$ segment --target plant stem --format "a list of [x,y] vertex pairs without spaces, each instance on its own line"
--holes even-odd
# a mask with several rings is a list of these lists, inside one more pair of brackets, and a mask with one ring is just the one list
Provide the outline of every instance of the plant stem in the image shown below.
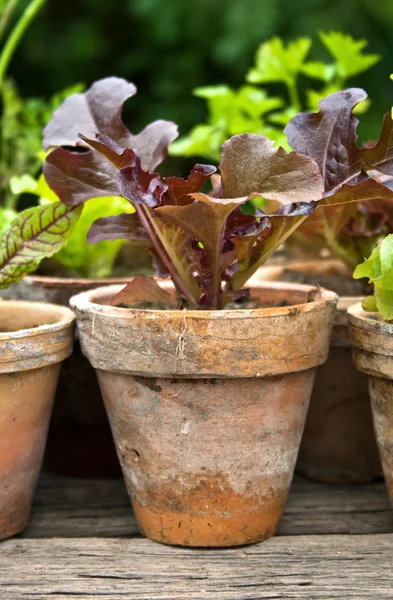
[[0,19],[0,39],[1,39],[9,21],[11,15],[13,11],[19,0],[9,0],[8,4],[5,6],[4,11]]
[[150,220],[145,210],[144,206],[135,203],[134,206],[144,228],[149,237],[155,251],[156,251],[159,258],[169,273],[174,284],[178,291],[185,299],[189,301],[192,306],[195,306],[195,299],[186,287],[173,265],[170,259],[161,243],[158,239],[151,225]]
[[27,7],[17,23],[16,24],[8,38],[2,50],[0,57],[0,90],[1,90],[6,72],[9,64],[21,38],[33,19],[37,14],[46,0],[33,0]]

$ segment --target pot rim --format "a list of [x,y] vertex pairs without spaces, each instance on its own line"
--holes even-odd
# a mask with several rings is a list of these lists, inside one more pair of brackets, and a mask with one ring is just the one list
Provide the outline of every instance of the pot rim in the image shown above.
[[36,327],[29,327],[9,332],[0,332],[0,341],[40,336],[47,333],[52,334],[71,326],[75,320],[75,316],[69,308],[54,304],[41,302],[35,302],[20,300],[1,300],[0,307],[0,314],[3,307],[16,307],[22,310],[35,308],[41,311],[44,316],[47,313],[59,318],[53,323],[45,323]]
[[273,282],[260,282],[252,288],[261,295],[265,290],[268,302],[290,302],[290,306],[229,310],[164,310],[124,309],[96,302],[110,302],[111,298],[121,290],[121,286],[104,287],[79,294],[70,300],[76,314],[82,350],[94,367],[99,370],[107,370],[140,376],[196,378],[258,377],[288,373],[313,368],[326,360],[333,317],[338,297],[333,292],[300,284]]
[[331,258],[324,258],[316,259],[318,258],[299,260],[293,260],[284,264],[273,265],[267,264],[260,267],[252,276],[249,281],[249,283],[254,284],[254,278],[258,280],[258,275],[262,270],[266,275],[268,277],[276,277],[284,271],[300,271],[304,270],[306,272],[310,269],[315,270],[316,274],[324,271],[329,267],[337,270],[337,275],[348,275],[352,278],[352,272],[344,263],[337,258],[329,257]]
[[[124,288],[120,285],[102,286],[78,294],[70,298],[70,305],[73,310],[92,312],[111,317],[133,318],[134,315],[146,315],[146,318],[157,318],[157,314],[164,319],[171,319],[175,315],[184,314],[185,310],[188,318],[203,319],[240,319],[256,317],[271,317],[284,315],[295,309],[301,309],[304,313],[314,309],[319,306],[325,306],[328,301],[337,305],[338,297],[333,291],[308,285],[285,282],[259,281],[252,284],[252,289],[275,289],[283,291],[309,293],[309,301],[282,307],[270,307],[246,309],[226,309],[216,310],[181,309],[166,310],[129,308],[127,309],[99,303],[93,301],[105,295],[113,294],[114,296]],[[169,286],[168,280],[156,280],[159,284],[164,283],[164,288]]]
[[362,307],[362,302],[358,302],[348,308],[348,319],[352,327],[359,328],[372,332],[378,333],[389,334],[387,335],[393,334],[393,322],[384,321],[378,312],[371,312],[365,311]]
[[74,277],[61,277],[41,275],[28,275],[23,280],[23,282],[31,285],[35,283],[43,286],[44,287],[55,287],[60,288],[70,286],[83,288],[87,287],[91,288],[93,286],[100,287],[112,285],[117,283],[120,284],[126,284],[130,281],[130,277],[120,277],[98,278]]

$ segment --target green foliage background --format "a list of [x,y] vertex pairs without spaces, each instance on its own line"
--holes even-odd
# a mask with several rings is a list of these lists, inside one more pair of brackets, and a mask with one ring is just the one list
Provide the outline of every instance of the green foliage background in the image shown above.
[[[197,2],[173,0],[50,0],[27,33],[12,62],[9,73],[17,82],[23,96],[50,96],[67,86],[80,82],[90,83],[95,79],[109,75],[123,76],[135,82],[140,92],[129,104],[127,124],[136,131],[155,118],[175,119],[184,135],[196,122],[205,120],[205,107],[203,101],[191,95],[191,90],[196,86],[224,83],[237,87],[243,83],[246,72],[253,63],[255,50],[260,43],[273,35],[281,35],[285,41],[301,35],[311,35],[315,40],[317,31],[332,29],[350,33],[356,38],[364,37],[369,40],[368,51],[382,55],[383,61],[351,83],[365,87],[373,101],[372,109],[362,119],[362,137],[371,138],[377,134],[383,114],[393,102],[393,83],[388,80],[393,68],[393,2],[389,0],[201,0]],[[326,53],[316,40],[313,46],[313,59],[326,58]]]

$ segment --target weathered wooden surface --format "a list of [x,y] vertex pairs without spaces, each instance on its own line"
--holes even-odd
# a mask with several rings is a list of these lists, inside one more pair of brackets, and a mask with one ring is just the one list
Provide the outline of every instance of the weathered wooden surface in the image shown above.
[[5,541],[0,547],[0,598],[7,600],[62,600],[73,597],[79,600],[127,599],[142,600],[196,600],[319,599],[328,600],[342,598],[377,600],[393,597],[393,535],[382,534],[366,536],[301,536],[277,537],[257,545],[233,550],[194,550],[166,547],[144,539],[20,539]]
[[[123,481],[72,480],[67,478],[45,475],[41,476],[29,525],[23,537],[121,537],[138,535],[137,529]],[[349,533],[354,534],[377,533],[393,533],[393,513],[390,508],[384,483],[380,482],[370,485],[342,486],[313,483],[299,477],[294,480],[280,529],[280,535],[327,534]]]
[[330,600],[334,599],[377,600],[393,597],[393,513],[390,508],[383,482],[359,486],[339,486],[316,484],[297,477],[294,481],[279,536],[257,545],[233,549],[194,550],[162,546],[138,536],[123,481],[83,481],[43,475],[40,481],[31,522],[22,537],[0,543],[0,600],[64,600],[71,597],[80,600],[239,600],[282,599]]

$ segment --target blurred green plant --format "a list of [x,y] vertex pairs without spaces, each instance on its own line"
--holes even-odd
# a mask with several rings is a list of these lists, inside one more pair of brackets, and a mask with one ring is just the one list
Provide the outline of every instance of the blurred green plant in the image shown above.
[[[84,91],[84,84],[78,84],[68,87],[52,96],[49,100],[40,97],[22,99],[14,81],[6,76],[7,70],[15,50],[28,26],[47,0],[32,0],[16,22],[0,51],[0,84],[1,106],[0,129],[0,235],[11,223],[18,227],[18,201],[22,194],[34,195],[43,207],[51,203],[58,207],[59,199],[48,187],[43,175],[39,175],[45,155],[42,150],[42,130],[51,119],[53,113],[69,95]],[[66,218],[60,215],[69,230],[62,243],[54,246],[58,251],[54,257],[57,263],[66,268],[69,273],[84,277],[106,277],[111,275],[114,262],[125,241],[120,240],[113,242],[104,241],[94,246],[88,244],[86,238],[91,225],[97,218],[124,212],[135,212],[130,203],[119,197],[96,198],[88,203],[80,210]],[[0,0],[0,43],[20,0]],[[58,208],[52,212],[45,211],[48,222],[58,219]],[[30,268],[34,269],[37,265],[33,262]]]
[[[18,45],[28,27],[46,1],[47,0],[32,0],[21,15],[19,16],[0,50],[0,92],[1,106],[0,129],[0,206],[3,212],[0,216],[0,222],[3,223],[14,217],[16,213],[17,198],[13,194],[9,188],[9,179],[14,174],[20,174],[27,170],[33,170],[39,162],[37,155],[41,148],[42,114],[46,107],[41,100],[36,99],[23,103],[18,94],[16,86],[10,79],[6,79],[7,70]],[[19,0],[2,0],[0,6],[0,42],[8,30],[14,11],[18,8]]]
[[[368,41],[362,39],[356,40],[349,35],[333,31],[319,33],[319,39],[331,57],[331,61],[327,62],[307,60],[312,44],[312,39],[305,36],[287,44],[279,37],[275,37],[260,45],[256,53],[254,66],[247,72],[246,79],[249,84],[283,84],[286,89],[286,94],[281,96],[271,96],[268,90],[252,85],[244,85],[239,90],[235,90],[226,85],[221,85],[196,88],[192,93],[206,101],[208,114],[206,122],[195,126],[187,135],[174,142],[170,148],[170,154],[177,156],[198,156],[217,161],[219,157],[221,144],[232,135],[248,132],[262,134],[288,148],[283,129],[292,117],[300,111],[318,111],[318,103],[320,99],[346,86],[348,79],[365,71],[377,63],[380,58],[377,54],[364,53]],[[317,87],[307,88],[303,98],[299,90],[299,79],[302,76],[319,81]],[[364,112],[369,107],[369,101],[364,101],[357,108],[357,112]]]

